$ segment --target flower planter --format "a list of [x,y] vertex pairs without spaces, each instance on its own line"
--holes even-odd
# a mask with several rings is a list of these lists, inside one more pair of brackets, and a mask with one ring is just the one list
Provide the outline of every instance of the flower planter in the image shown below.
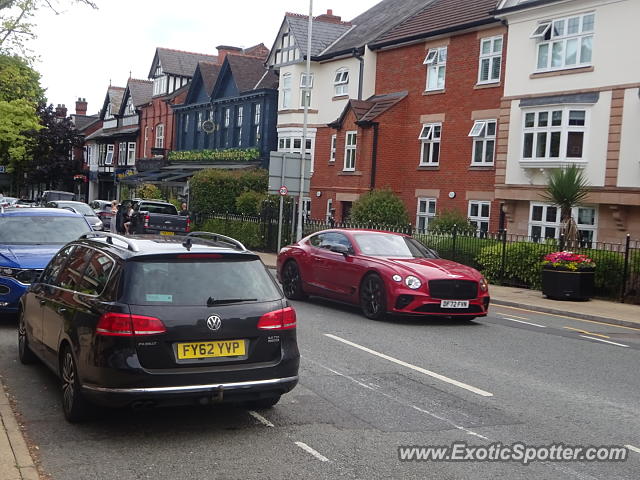
[[593,296],[595,273],[595,267],[576,270],[560,267],[544,266],[542,272],[542,291],[548,298],[560,300],[587,300]]

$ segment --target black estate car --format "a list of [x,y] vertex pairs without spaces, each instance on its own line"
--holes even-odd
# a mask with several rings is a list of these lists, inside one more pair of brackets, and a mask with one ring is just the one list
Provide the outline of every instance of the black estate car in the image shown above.
[[278,402],[281,395],[293,389],[298,380],[299,355],[296,338],[296,314],[258,256],[246,250],[240,242],[221,235],[199,232],[180,237],[123,237],[115,233],[88,233],[63,247],[21,299],[19,321],[19,355],[22,363],[31,363],[37,356],[61,378],[64,415],[72,423],[86,418],[92,404],[116,407],[144,407],[187,404],[204,405],[219,402],[240,402],[254,408],[267,408]]

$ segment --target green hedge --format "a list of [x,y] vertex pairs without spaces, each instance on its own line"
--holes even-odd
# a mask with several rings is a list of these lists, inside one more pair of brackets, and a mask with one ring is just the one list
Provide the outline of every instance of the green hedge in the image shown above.
[[478,238],[478,237],[457,236],[454,244],[453,237],[449,235],[414,234],[414,237],[430,248],[434,249],[443,258],[465,264],[479,270],[483,270],[483,266],[477,261],[477,257],[483,249],[489,246],[499,244],[498,240]]
[[249,249],[265,249],[265,239],[263,238],[261,224],[260,223],[244,222],[236,220],[210,219],[200,226],[199,225],[198,230],[211,232],[229,236],[241,242]]
[[551,245],[526,242],[517,242],[505,244],[505,263],[504,274],[501,270],[503,247],[499,241],[494,244],[482,249],[476,260],[481,267],[483,273],[490,283],[503,283],[537,289],[541,289],[541,279],[542,259],[546,254],[556,250],[555,246]]
[[255,148],[230,148],[232,149],[214,150],[205,149],[201,150],[179,151],[170,151],[168,157],[170,161],[191,161],[195,162],[202,161],[221,161],[246,162],[255,161],[260,158],[260,151]]
[[190,181],[190,192],[191,202],[190,207],[192,212],[205,214],[218,213],[229,213],[234,214],[239,213],[236,204],[236,200],[242,193],[250,191],[261,192],[266,192],[268,188],[268,172],[262,169],[240,170],[206,169],[195,174]]

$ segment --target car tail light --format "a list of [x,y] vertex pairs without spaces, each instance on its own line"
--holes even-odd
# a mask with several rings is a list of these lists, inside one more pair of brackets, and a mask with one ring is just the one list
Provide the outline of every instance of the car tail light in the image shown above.
[[273,311],[263,315],[259,320],[257,325],[258,329],[267,330],[279,330],[292,329],[296,328],[296,315],[295,311],[291,306],[280,310]]
[[147,228],[149,227],[150,217],[149,213],[144,216],[144,227]]
[[191,221],[189,217],[187,217],[186,224],[186,233],[189,233],[191,229]]
[[99,335],[110,336],[154,335],[166,332],[166,328],[162,321],[158,318],[145,316],[115,313],[106,313],[101,316],[96,327],[96,331]]

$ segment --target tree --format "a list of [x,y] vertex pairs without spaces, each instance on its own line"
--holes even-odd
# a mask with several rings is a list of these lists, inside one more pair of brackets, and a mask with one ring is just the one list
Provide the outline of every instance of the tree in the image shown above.
[[29,65],[23,58],[13,55],[0,55],[0,99],[8,102],[21,99],[29,102],[35,106],[39,102],[44,100],[44,91],[40,85],[40,74],[32,68]]
[[566,243],[564,244],[569,248],[575,248],[578,244],[579,237],[576,223],[572,216],[572,209],[582,203],[585,199],[589,192],[589,185],[582,169],[574,165],[565,168],[551,171],[545,191],[541,196],[545,200],[557,206],[561,212],[561,233],[564,237]]
[[452,234],[455,228],[456,234],[467,235],[474,235],[477,231],[476,226],[471,223],[466,215],[455,209],[450,210],[444,210],[435,218],[429,222],[428,229],[430,233],[441,234]]
[[37,11],[44,8],[48,9],[56,15],[61,14],[61,9],[65,3],[78,3],[87,5],[93,8],[97,8],[96,4],[90,0],[0,0],[0,53],[4,53],[8,52],[19,53],[26,57],[29,51],[26,47],[26,42],[36,37],[34,30],[34,24],[30,22]]
[[154,184],[149,183],[145,183],[138,188],[136,194],[141,198],[147,200],[160,200],[160,199],[164,200],[165,198],[161,191],[159,187]]
[[408,214],[404,204],[400,198],[390,190],[374,190],[363,195],[353,204],[349,221],[356,223],[368,223],[380,225],[409,225],[409,219]]
[[69,190],[73,190],[73,175],[81,173],[82,166],[82,158],[72,159],[71,154],[73,147],[82,146],[83,140],[76,130],[70,118],[61,118],[56,116],[54,107],[41,102],[38,107],[38,115],[40,122],[40,129],[29,134],[31,140],[27,152],[31,160],[24,168],[29,184],[45,184],[50,188],[59,188]]

